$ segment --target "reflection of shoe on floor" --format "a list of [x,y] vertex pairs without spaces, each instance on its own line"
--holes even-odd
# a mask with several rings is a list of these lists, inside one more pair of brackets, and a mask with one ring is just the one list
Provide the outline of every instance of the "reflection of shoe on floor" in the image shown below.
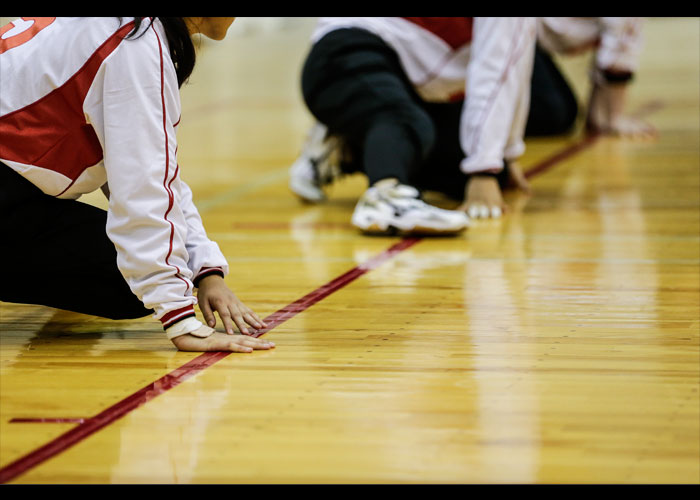
[[371,234],[425,234],[444,235],[457,234],[469,227],[469,217],[462,211],[441,209],[427,204],[419,198],[419,192],[413,187],[400,184],[393,180],[385,180],[377,183],[366,191],[358,202],[352,217],[352,223],[366,233]]
[[290,168],[289,188],[303,200],[312,203],[317,203],[327,199],[323,188],[333,183],[341,174],[339,155],[339,140],[333,136],[327,137],[327,130],[325,126],[317,123],[312,128],[309,133],[300,156]]

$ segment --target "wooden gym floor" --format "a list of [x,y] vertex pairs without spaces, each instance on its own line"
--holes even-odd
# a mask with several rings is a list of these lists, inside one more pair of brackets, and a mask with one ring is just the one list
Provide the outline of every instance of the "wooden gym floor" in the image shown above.
[[[7,483],[700,483],[699,315],[700,294],[699,19],[651,19],[646,26],[646,48],[629,106],[659,128],[659,139],[649,141],[573,136],[529,141],[523,164],[530,172],[534,193],[530,198],[511,197],[512,212],[501,220],[477,222],[459,238],[411,239],[360,236],[349,224],[350,214],[365,185],[362,177],[349,177],[333,187],[328,204],[304,206],[287,191],[287,173],[311,122],[299,96],[298,79],[312,19],[268,20],[240,18],[234,23],[225,42],[203,42],[197,69],[182,93],[183,113],[179,134],[179,159],[183,177],[191,186],[211,238],[218,242],[231,264],[230,287],[274,326],[265,336],[277,342],[274,351],[231,355],[176,352],[153,319],[117,322],[35,306],[0,303],[0,480]],[[562,61],[580,96],[585,97],[587,56]],[[97,194],[84,201],[105,206]]]

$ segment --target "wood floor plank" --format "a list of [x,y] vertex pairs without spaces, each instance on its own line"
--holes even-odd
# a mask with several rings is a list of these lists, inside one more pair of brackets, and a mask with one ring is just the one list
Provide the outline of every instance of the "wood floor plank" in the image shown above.
[[[647,117],[661,132],[654,142],[602,137],[532,178],[533,196],[509,198],[514,210],[500,221],[477,221],[464,236],[421,240],[264,334],[278,345],[273,351],[227,356],[12,478],[16,483],[700,483],[700,98],[699,25],[696,19],[651,19],[647,26],[647,43],[631,101],[632,109],[654,109]],[[290,19],[271,31],[235,22],[230,38],[218,44],[203,42],[192,82],[183,88],[178,157],[185,180],[191,185],[209,235],[220,244],[232,267],[228,285],[262,316],[268,316],[389,249],[399,238],[362,236],[348,223],[355,203],[366,183],[359,175],[341,180],[323,206],[302,205],[287,189],[286,170],[296,156],[311,120],[300,99],[297,80],[312,20]],[[176,351],[151,318],[117,322],[35,306],[0,303],[0,469],[82,425],[60,419],[91,419],[199,356]],[[524,165],[535,166],[583,137],[529,140]],[[586,79],[587,61],[579,58],[561,63],[569,73]],[[84,200],[102,207],[105,202],[97,195]]]

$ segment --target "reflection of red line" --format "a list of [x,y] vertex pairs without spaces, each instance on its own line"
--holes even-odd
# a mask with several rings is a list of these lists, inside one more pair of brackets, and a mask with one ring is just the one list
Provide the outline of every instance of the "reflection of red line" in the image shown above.
[[[0,469],[0,484],[8,482],[23,473],[62,452],[163,393],[171,389],[232,353],[226,352],[205,352],[187,363],[110,407],[94,417],[84,419],[74,428],[64,433],[45,445],[31,452]],[[308,308],[404,250],[419,242],[420,238],[406,238],[363,264],[351,270],[264,319],[271,326],[254,334],[258,337],[292,317]],[[26,421],[38,422],[43,419],[22,419]],[[61,419],[45,419],[55,422]]]
[[[52,441],[0,469],[0,484],[5,483],[69,448],[161,394],[176,386],[229,355],[229,352],[208,352],[202,354],[185,364],[93,417],[85,419],[76,427],[59,436]],[[254,336],[258,337],[340,289],[367,272],[375,268],[398,253],[409,248],[419,242],[423,238],[406,238],[375,257],[265,318],[268,328],[256,332]],[[599,135],[592,134],[586,136],[578,142],[557,153],[528,169],[525,175],[529,177],[540,174],[565,159],[590,146],[598,139]],[[662,103],[656,101],[649,104],[636,113],[638,117],[655,111],[661,107]],[[24,419],[36,422],[43,419]]]

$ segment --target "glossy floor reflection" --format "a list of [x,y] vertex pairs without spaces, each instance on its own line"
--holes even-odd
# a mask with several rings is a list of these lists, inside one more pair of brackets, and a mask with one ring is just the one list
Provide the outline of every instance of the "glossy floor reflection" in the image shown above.
[[[690,19],[654,19],[648,24],[647,45],[631,106],[663,102],[648,118],[660,131],[659,139],[643,143],[604,137],[532,178],[534,196],[511,198],[512,212],[500,221],[480,221],[459,238],[423,239],[395,253],[265,334],[278,345],[274,351],[226,356],[172,387],[157,385],[199,355],[177,352],[152,320],[116,322],[38,307],[0,303],[0,468],[21,461],[13,483],[700,483],[700,310],[700,187],[698,22]],[[360,236],[348,222],[355,202],[365,186],[362,178],[350,177],[333,187],[328,204],[303,205],[287,191],[287,168],[296,155],[310,121],[296,86],[311,19],[259,22],[240,18],[227,41],[203,45],[195,75],[183,91],[178,155],[184,178],[191,186],[211,238],[219,243],[232,268],[228,283],[261,316],[268,316],[387,251],[399,239]],[[67,447],[63,436],[148,386],[159,394]],[[582,139],[578,136],[529,141],[524,165],[529,168]],[[586,77],[586,60],[568,61],[570,74]],[[59,451],[36,452],[52,442]],[[105,202],[97,196],[86,201],[99,205]]]

